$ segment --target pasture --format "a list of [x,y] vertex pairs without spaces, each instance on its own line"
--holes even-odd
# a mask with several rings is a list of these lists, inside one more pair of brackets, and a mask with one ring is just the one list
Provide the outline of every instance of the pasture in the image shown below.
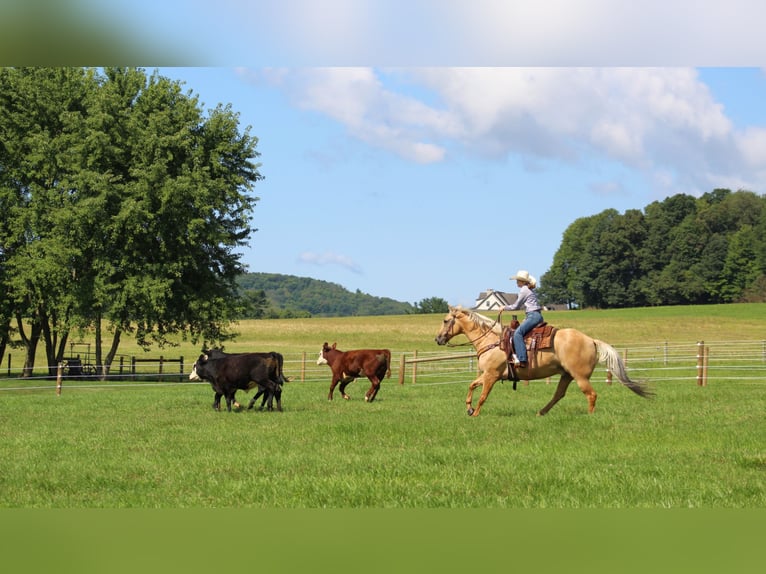
[[[766,503],[766,379],[760,376],[743,381],[719,373],[706,387],[668,377],[649,379],[658,397],[644,401],[619,384],[605,385],[603,374],[593,377],[599,399],[595,414],[587,416],[585,400],[575,387],[546,417],[535,417],[536,411],[549,400],[555,385],[536,380],[513,391],[511,383],[497,384],[478,419],[465,416],[464,400],[472,374],[466,370],[399,385],[397,357],[402,353],[437,351],[433,338],[440,325],[442,315],[253,321],[238,326],[242,336],[226,347],[228,351],[275,350],[286,354],[285,373],[295,379],[284,386],[284,412],[213,412],[210,385],[182,382],[158,384],[66,383],[60,397],[50,386],[0,379],[0,461],[0,508],[105,508],[385,508],[418,509],[456,508],[569,509],[762,508]],[[545,320],[559,327],[572,326],[621,348],[628,345],[704,341],[757,341],[766,335],[766,304],[548,313]],[[326,401],[331,370],[313,363],[323,341],[336,342],[341,349],[389,347],[394,353],[392,378],[384,380],[375,403],[363,402],[367,381],[357,380],[347,388],[353,399]],[[189,369],[199,350],[186,341],[162,353],[186,355]],[[291,362],[304,353],[314,369],[301,381]]]

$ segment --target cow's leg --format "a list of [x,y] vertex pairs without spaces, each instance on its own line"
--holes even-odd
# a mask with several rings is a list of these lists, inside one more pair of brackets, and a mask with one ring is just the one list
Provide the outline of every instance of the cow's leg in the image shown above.
[[[248,410],[251,410],[254,406],[254,405],[258,398],[264,394],[265,392],[265,388],[261,386],[258,386],[258,390],[257,393],[253,396],[248,405]],[[261,411],[263,408],[263,404],[262,402],[260,409]]]
[[268,404],[267,410],[272,410],[273,392],[268,391],[264,388],[263,392],[261,393],[263,398],[262,398],[259,410],[263,411]]
[[348,376],[341,379],[339,390],[341,394],[345,400],[349,400],[350,396],[345,393],[345,389],[347,385],[353,381],[355,379],[352,377],[348,377]]
[[[281,397],[281,385],[277,382],[270,379],[268,382],[268,390],[262,402],[261,408],[263,408],[264,404],[268,403],[267,407],[268,411],[273,411],[273,402],[275,397]],[[279,404],[279,398],[278,400],[278,406]]]
[[333,396],[334,390],[340,378],[336,378],[333,374],[333,378],[332,378],[328,396],[328,400],[331,401],[333,400]]
[[274,390],[270,390],[267,394],[264,395],[261,405],[261,411],[267,404],[267,410],[272,412],[273,408],[273,401],[276,394],[278,392],[279,386],[278,384],[274,383]]
[[215,392],[213,407],[214,410],[220,411],[220,403],[222,395],[223,394],[219,392]]
[[371,383],[371,387],[367,392],[365,396],[365,401],[372,402],[375,398],[379,389],[380,385],[380,380],[376,377],[371,377],[370,379]]
[[226,403],[227,407],[227,411],[230,412],[232,411],[232,404],[236,404],[235,398],[236,390],[235,391],[228,393],[225,394]]
[[[276,398],[277,404],[277,411],[282,412],[282,408],[281,399],[282,390],[281,385],[277,385],[277,388],[273,395],[270,399],[271,401],[271,398]],[[271,410],[271,403],[269,406],[269,410]]]

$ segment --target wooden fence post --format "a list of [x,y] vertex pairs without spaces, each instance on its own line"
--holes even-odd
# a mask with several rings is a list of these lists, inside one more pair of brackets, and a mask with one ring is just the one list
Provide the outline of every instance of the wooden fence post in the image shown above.
[[400,358],[399,380],[399,384],[402,385],[404,384],[404,380],[406,365],[406,356],[403,352]]
[[[417,368],[418,364],[416,361],[412,366],[412,383],[415,384],[417,380]],[[417,360],[417,351],[416,349],[413,353],[413,358]]]
[[56,382],[57,380],[56,388],[56,392],[57,396],[60,396],[62,391],[63,371],[63,362],[59,362],[57,368],[57,375]]
[[702,386],[703,377],[704,355],[704,341],[698,341],[697,346],[697,385]]

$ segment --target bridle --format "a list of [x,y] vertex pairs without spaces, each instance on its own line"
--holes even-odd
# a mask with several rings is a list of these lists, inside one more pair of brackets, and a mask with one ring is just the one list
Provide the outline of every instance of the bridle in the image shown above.
[[[471,345],[472,346],[492,332],[494,327],[498,322],[499,318],[494,321],[494,323],[488,327],[488,329],[476,338],[472,340],[470,338],[466,343],[453,344],[448,341],[446,342],[446,346],[453,347],[467,346]],[[451,320],[447,329],[447,333],[450,337],[450,339],[454,336],[451,332],[457,318],[451,314]],[[492,345],[484,349],[478,353],[480,355],[487,350],[498,345]]]

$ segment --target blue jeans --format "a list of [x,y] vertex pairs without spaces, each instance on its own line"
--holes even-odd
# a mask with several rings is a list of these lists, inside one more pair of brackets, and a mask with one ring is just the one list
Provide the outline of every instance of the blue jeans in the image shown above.
[[524,341],[524,336],[536,326],[543,322],[542,314],[538,311],[534,311],[526,314],[525,319],[515,331],[513,335],[514,349],[520,362],[524,362],[528,361],[526,347]]

